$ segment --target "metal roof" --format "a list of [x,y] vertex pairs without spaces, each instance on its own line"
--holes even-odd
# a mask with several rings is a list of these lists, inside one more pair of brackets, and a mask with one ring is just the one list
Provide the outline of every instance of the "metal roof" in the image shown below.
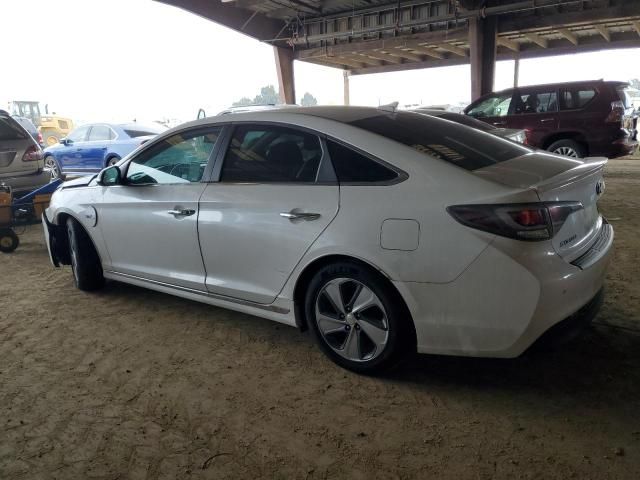
[[156,0],[193,12],[275,46],[293,49],[298,60],[349,70],[353,74],[424,68],[469,63],[469,22],[471,18],[494,16],[498,18],[497,59],[526,58],[617,48],[640,47],[640,0],[416,0],[410,1],[352,0]]

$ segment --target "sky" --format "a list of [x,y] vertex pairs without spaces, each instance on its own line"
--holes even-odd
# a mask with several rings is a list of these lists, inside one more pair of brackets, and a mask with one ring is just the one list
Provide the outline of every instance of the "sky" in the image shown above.
[[[187,121],[195,118],[199,108],[204,108],[208,115],[216,114],[244,96],[253,98],[265,84],[278,86],[272,47],[185,11],[149,0],[0,0],[0,29],[3,38],[0,56],[0,109],[10,100],[37,100],[49,106],[49,110],[81,122],[173,119]],[[470,99],[470,66],[351,76],[351,105],[376,105],[399,101],[401,105],[412,104],[430,105],[468,103]],[[587,79],[626,80],[640,77],[640,48],[539,59],[525,60],[520,63],[520,85]],[[298,101],[306,91],[315,96],[321,104],[343,104],[343,78],[340,70],[295,61],[296,89]],[[513,83],[513,61],[497,63],[495,90],[509,88]]]

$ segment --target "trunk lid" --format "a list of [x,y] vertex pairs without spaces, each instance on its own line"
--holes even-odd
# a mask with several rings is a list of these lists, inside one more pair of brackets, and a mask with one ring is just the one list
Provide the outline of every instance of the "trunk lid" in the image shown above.
[[551,241],[555,250],[561,257],[570,262],[582,255],[591,246],[602,226],[602,219],[598,211],[597,202],[604,191],[603,170],[608,160],[604,158],[573,159],[539,152],[535,152],[476,171],[474,173],[489,180],[513,187],[535,190],[540,200],[544,202],[580,202],[583,208],[571,213],[559,230],[555,232]]

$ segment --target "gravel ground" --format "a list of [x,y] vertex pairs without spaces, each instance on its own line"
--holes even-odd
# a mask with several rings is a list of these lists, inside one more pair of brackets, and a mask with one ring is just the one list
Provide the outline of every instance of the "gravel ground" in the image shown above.
[[515,360],[486,360],[420,356],[400,371],[377,379],[350,374],[329,362],[312,343],[308,335],[268,321],[113,282],[98,294],[85,294],[73,289],[70,269],[54,270],[48,261],[40,227],[29,229],[15,254],[0,256],[0,479],[300,478],[428,478],[451,479],[517,478],[640,479],[640,301],[639,263],[640,229],[640,163],[639,159],[611,161],[607,173],[607,191],[600,206],[616,229],[616,253],[607,281],[607,300],[592,329],[565,348],[549,352],[530,352]]

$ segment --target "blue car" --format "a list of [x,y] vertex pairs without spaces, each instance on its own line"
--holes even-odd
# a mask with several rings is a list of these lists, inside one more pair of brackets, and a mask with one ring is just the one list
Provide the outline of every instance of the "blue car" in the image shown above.
[[65,138],[60,143],[44,149],[45,166],[50,169],[52,178],[63,178],[68,175],[85,175],[98,172],[108,166],[116,163],[138,147],[166,129],[161,125],[143,125],[135,123],[121,124],[96,123],[83,125],[75,129]]

